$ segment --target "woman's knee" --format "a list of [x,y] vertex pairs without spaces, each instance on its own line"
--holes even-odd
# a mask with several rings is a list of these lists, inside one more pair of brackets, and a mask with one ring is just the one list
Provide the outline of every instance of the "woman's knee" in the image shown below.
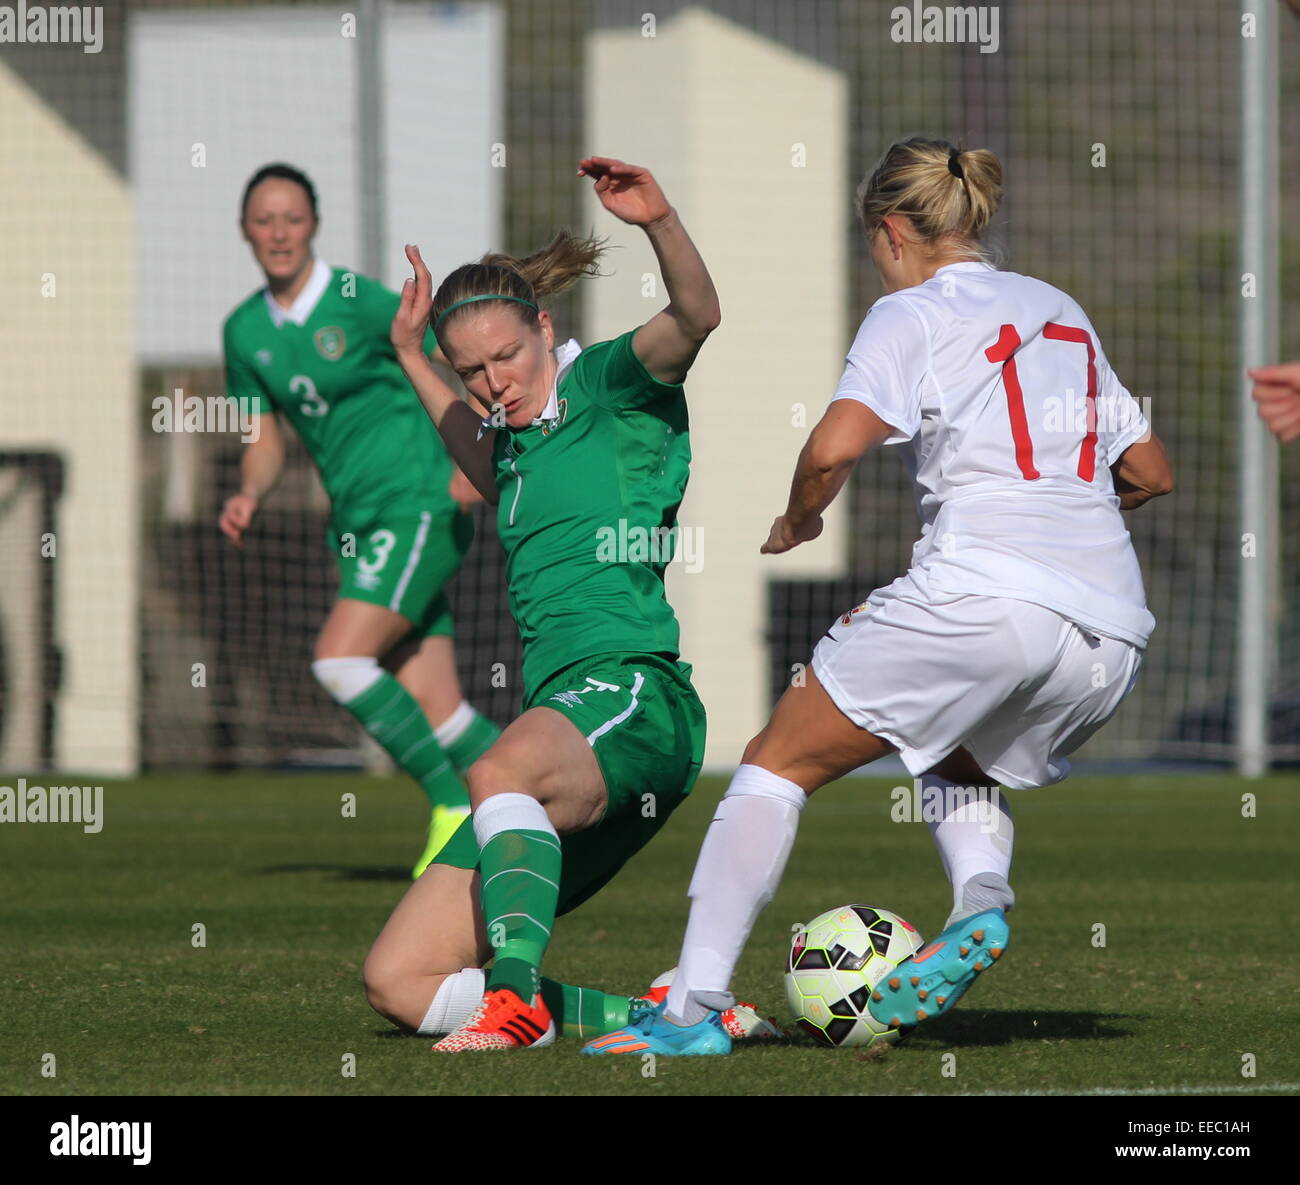
[[766,736],[767,729],[765,728],[752,738],[746,746],[742,755],[742,764],[752,764],[762,748],[763,742]]
[[398,1026],[413,1030],[418,1029],[427,1010],[445,981],[460,972],[454,970],[438,973],[421,973],[375,958],[372,953],[363,967],[363,983],[367,1002],[377,1013]]
[[374,1010],[390,1019],[395,1019],[395,1013],[400,1010],[399,1002],[404,982],[414,977],[403,973],[400,965],[383,957],[373,948],[363,964],[363,984],[367,1001]]
[[516,759],[511,746],[498,742],[472,764],[466,772],[465,777],[472,805],[477,806],[491,796],[502,793],[520,793],[531,794],[531,787],[527,769]]

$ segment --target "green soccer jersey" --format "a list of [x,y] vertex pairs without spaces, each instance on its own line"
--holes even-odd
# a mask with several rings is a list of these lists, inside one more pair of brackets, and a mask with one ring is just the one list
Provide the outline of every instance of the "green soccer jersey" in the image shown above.
[[687,484],[690,459],[687,412],[682,386],[657,382],[634,355],[631,332],[581,351],[567,366],[563,350],[557,387],[542,417],[526,428],[499,430],[494,443],[494,466],[499,493],[498,530],[506,555],[511,610],[523,640],[524,703],[555,672],[589,656],[611,652],[657,653],[677,658],[680,629],[665,594],[664,571],[676,544],[676,514]]
[[[228,395],[260,410],[274,409],[288,418],[315,462],[331,502],[332,522],[337,532],[361,530],[382,514],[441,510],[454,504],[448,489],[453,467],[437,431],[402,372],[389,339],[389,328],[400,298],[373,280],[317,261],[311,279],[289,311],[277,306],[264,288],[250,296],[226,320],[223,333]],[[430,331],[425,338],[425,352],[432,352],[436,344]]]

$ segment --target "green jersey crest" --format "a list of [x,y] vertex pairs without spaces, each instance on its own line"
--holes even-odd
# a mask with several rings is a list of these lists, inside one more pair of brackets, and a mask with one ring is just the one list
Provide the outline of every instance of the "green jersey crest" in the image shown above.
[[316,349],[323,358],[330,361],[335,361],[342,356],[346,347],[346,335],[343,329],[337,326],[328,326],[317,331],[313,338]]

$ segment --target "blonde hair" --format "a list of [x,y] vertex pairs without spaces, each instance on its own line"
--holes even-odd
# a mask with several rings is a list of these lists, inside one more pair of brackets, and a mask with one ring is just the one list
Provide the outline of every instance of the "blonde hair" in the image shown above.
[[991,262],[996,252],[982,244],[983,235],[997,210],[1002,196],[1002,166],[997,156],[988,149],[964,150],[946,140],[915,137],[893,143],[857,189],[857,209],[868,238],[872,237],[888,214],[906,214],[921,241],[934,250],[943,242],[964,256]]
[[[585,276],[599,276],[598,261],[606,249],[604,238],[589,237],[581,238],[564,229],[545,247],[521,259],[502,253],[487,253],[475,263],[461,265],[443,280],[434,297],[429,324],[438,326],[435,332],[444,332],[447,326],[439,321],[454,305],[472,298],[499,297],[513,306],[526,324],[536,325],[538,299],[565,291]],[[451,324],[461,315],[462,309],[454,309],[450,319]]]

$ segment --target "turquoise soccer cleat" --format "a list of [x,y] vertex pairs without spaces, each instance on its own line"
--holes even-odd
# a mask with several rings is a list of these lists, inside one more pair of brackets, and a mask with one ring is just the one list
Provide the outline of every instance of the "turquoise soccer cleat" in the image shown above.
[[731,1053],[732,1040],[723,1026],[720,1013],[712,1010],[703,1021],[688,1027],[675,1025],[663,1018],[666,1000],[649,1009],[638,1009],[634,1014],[633,1023],[614,1033],[594,1039],[582,1047],[583,1055],[629,1054],[677,1056],[718,1055]]
[[871,1017],[892,1028],[906,1028],[949,1011],[969,988],[977,976],[1001,957],[1009,942],[1009,927],[1002,909],[989,909],[953,924],[899,965],[894,975],[878,984],[868,1003]]

